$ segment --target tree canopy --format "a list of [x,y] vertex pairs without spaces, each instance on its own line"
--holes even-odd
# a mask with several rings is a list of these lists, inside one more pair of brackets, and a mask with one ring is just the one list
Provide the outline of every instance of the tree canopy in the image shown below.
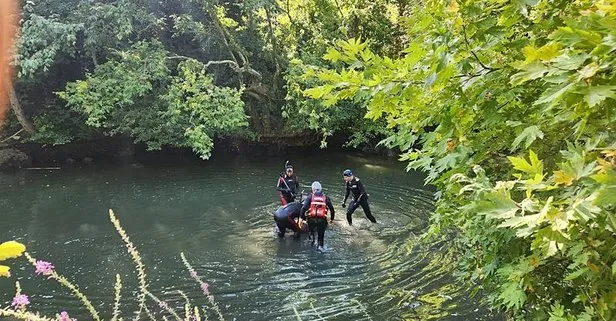
[[366,118],[385,121],[394,134],[383,140],[383,144],[401,150],[401,160],[409,162],[408,169],[420,169],[428,174],[426,181],[439,187],[437,209],[431,220],[431,235],[452,234],[463,279],[487,291],[491,303],[519,319],[540,320],[613,320],[616,306],[616,223],[614,219],[616,183],[616,79],[614,71],[616,66],[616,3],[612,1],[435,1],[413,6],[405,22],[409,42],[399,57],[381,54],[372,49],[373,39],[338,41],[323,58],[338,67],[309,69],[304,74],[314,85],[303,92],[327,106],[338,106],[342,100],[363,101],[367,109]]

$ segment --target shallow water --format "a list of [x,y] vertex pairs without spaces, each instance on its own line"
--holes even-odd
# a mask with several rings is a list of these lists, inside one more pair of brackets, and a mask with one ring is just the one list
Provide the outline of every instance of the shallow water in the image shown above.
[[[312,180],[321,180],[325,193],[334,199],[337,222],[325,232],[326,253],[317,252],[305,238],[298,240],[288,236],[281,241],[275,237],[272,215],[279,203],[274,186],[285,159],[271,158],[265,161],[221,159],[200,163],[123,166],[96,165],[52,171],[25,171],[0,177],[1,240],[17,239],[25,243],[34,257],[53,262],[59,272],[75,281],[107,319],[113,303],[113,286],[116,272],[122,276],[125,318],[136,304],[137,284],[133,265],[120,238],[109,221],[108,209],[112,208],[142,255],[147,270],[150,290],[170,305],[181,309],[184,303],[178,289],[201,305],[207,301],[182,264],[179,254],[183,251],[202,279],[210,284],[210,289],[226,320],[499,320],[478,304],[479,298],[469,298],[453,279],[445,244],[414,244],[415,237],[424,230],[433,207],[433,190],[423,186],[423,177],[417,173],[406,173],[401,162],[377,157],[323,153],[292,162],[307,192]],[[0,302],[8,302],[13,297],[15,280],[20,280],[24,293],[30,294],[31,308],[50,316],[64,309],[81,320],[90,319],[79,303],[57,284],[35,275],[24,259],[9,261],[14,277],[0,280]],[[340,203],[343,197],[342,171],[349,166],[362,179],[370,195],[370,205],[379,224],[371,224],[359,208],[354,215],[354,227],[348,227]],[[163,315],[156,304],[149,304],[156,315]]]

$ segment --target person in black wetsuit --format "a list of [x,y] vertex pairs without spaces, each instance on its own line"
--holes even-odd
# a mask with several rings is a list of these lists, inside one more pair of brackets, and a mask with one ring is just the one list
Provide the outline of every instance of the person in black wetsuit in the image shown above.
[[294,201],[297,195],[299,188],[299,181],[298,177],[294,174],[292,166],[287,164],[285,167],[285,173],[280,174],[276,187],[280,194],[281,205],[286,205]]
[[351,192],[353,195],[353,199],[350,203],[347,212],[347,220],[350,226],[352,224],[352,215],[355,210],[360,206],[361,206],[366,216],[372,223],[376,223],[376,220],[372,214],[369,206],[368,199],[368,195],[362,183],[359,178],[353,175],[350,169],[348,169],[343,172],[343,177],[346,184],[346,192],[344,200],[342,204],[343,209],[346,205],[346,202]]
[[302,217],[307,217],[309,233],[310,233],[312,240],[312,245],[314,245],[314,234],[316,229],[318,236],[318,245],[317,249],[322,251],[324,244],[324,235],[328,224],[327,219],[328,209],[330,212],[331,222],[334,222],[335,211],[330,198],[323,194],[321,185],[317,180],[311,184],[312,194],[307,197],[301,209]]
[[276,224],[278,228],[278,237],[282,238],[285,235],[286,229],[290,229],[294,232],[296,237],[304,230],[304,226],[301,226],[301,212],[302,204],[295,202],[290,203],[280,207],[275,211],[274,215],[274,219]]

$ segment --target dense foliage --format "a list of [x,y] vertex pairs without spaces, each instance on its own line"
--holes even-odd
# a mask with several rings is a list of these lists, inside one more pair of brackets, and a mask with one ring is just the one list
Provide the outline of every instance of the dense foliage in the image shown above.
[[46,144],[62,144],[95,138],[101,135],[131,137],[137,142],[144,142],[150,150],[167,146],[189,147],[206,159],[217,137],[230,136],[266,141],[283,142],[302,137],[326,138],[336,132],[352,135],[348,143],[355,146],[382,138],[387,132],[382,124],[363,119],[365,108],[359,104],[344,104],[342,111],[321,108],[317,114],[312,107],[321,103],[305,99],[302,92],[310,83],[302,75],[307,64],[330,66],[320,60],[333,40],[351,37],[375,38],[372,48],[378,52],[395,54],[402,45],[403,34],[399,19],[407,6],[405,1],[364,1],[309,0],[299,1],[173,1],[156,2],[139,0],[61,1],[46,0],[22,2],[21,34],[15,61],[18,68],[18,78],[11,101],[14,113],[2,133],[6,137],[21,130],[27,134],[13,137]]
[[613,320],[616,316],[616,130],[616,1],[510,1],[494,0],[454,1],[434,0],[415,5],[405,21],[409,43],[401,57],[380,55],[371,48],[372,39],[340,41],[323,57],[333,64],[342,63],[344,68],[307,70],[305,76],[318,84],[304,93],[330,107],[344,100],[365,101],[367,119],[384,119],[395,133],[381,143],[402,150],[401,160],[409,162],[409,169],[420,169],[428,173],[427,181],[439,187],[438,209],[432,218],[431,234],[452,234],[463,280],[482,286],[492,304],[521,319],[554,320]]

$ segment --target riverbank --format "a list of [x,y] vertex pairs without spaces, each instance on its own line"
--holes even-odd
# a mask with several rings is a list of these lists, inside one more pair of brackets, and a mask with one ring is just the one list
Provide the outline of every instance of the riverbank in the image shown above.
[[[136,144],[129,138],[101,138],[83,142],[77,142],[61,145],[46,145],[30,143],[17,144],[0,148],[0,171],[10,171],[22,168],[50,168],[80,166],[102,162],[106,163],[129,164],[141,164],[153,162],[162,159],[166,161],[173,160],[180,162],[191,161],[198,162],[203,161],[189,148],[165,148],[155,151],[149,151],[145,144]],[[252,158],[263,158],[283,156],[295,157],[309,154],[321,150],[319,141],[313,138],[291,139],[284,141],[272,138],[263,138],[259,142],[235,138],[217,139],[211,158],[230,156],[240,156]],[[364,146],[356,149],[344,147],[344,137],[334,137],[328,141],[327,150],[357,152],[373,155],[379,155],[391,157],[398,157],[396,153],[381,146],[377,147],[376,141],[372,146]]]

